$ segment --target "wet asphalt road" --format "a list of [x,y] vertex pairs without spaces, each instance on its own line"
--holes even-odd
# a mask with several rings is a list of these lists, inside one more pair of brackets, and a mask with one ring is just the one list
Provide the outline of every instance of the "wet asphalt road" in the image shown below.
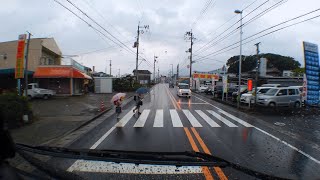
[[[256,171],[284,178],[295,179],[320,179],[320,152],[304,145],[303,139],[299,141],[296,139],[273,130],[270,126],[266,126],[254,117],[219,104],[196,94],[189,99],[176,97],[176,89],[169,89],[167,84],[157,84],[144,99],[140,117],[136,117],[132,111],[134,103],[125,106],[118,122],[114,115],[107,119],[100,125],[72,144],[69,148],[102,149],[162,152],[192,151],[198,151],[211,154]],[[156,166],[107,163],[84,161],[79,161],[68,160],[63,163],[63,168],[90,179],[163,179],[256,179],[239,171],[229,168],[188,167]]]

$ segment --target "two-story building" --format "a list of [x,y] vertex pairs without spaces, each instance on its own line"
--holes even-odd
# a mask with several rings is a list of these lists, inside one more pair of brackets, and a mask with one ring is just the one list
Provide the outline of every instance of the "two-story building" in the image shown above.
[[[37,82],[41,88],[45,88],[55,90],[57,94],[70,95],[82,94],[85,90],[85,85],[88,79],[93,79],[88,75],[86,74],[89,70],[82,65],[71,59],[65,59],[63,60],[69,62],[62,65],[62,53],[57,44],[53,38],[35,38],[30,40],[28,59],[28,83]],[[0,42],[0,54],[5,54],[7,58],[0,57],[0,92],[3,90],[16,91],[17,85],[17,81],[15,78],[15,72],[16,60],[18,41]],[[24,79],[23,77],[21,80],[21,87],[23,90]]]

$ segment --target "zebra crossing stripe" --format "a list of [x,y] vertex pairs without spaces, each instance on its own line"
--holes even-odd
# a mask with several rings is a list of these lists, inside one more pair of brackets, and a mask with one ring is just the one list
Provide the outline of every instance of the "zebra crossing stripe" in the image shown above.
[[129,111],[119,122],[114,125],[116,127],[124,127],[132,117],[134,114],[133,112],[132,112],[134,108],[133,108],[130,110]]
[[215,112],[211,110],[207,110],[207,112],[208,112],[214,116],[216,118],[225,124],[230,127],[238,127],[238,126],[232,123],[223,117],[219,114],[218,114]]
[[163,109],[158,109],[156,112],[154,123],[153,127],[163,127]]
[[182,109],[183,112],[186,116],[189,121],[193,127],[202,127],[202,126],[197,120],[191,113],[189,110],[184,109],[183,111]]
[[212,127],[222,127],[218,124],[212,119],[203,112],[204,111],[199,110],[195,110],[202,118],[203,119]]
[[224,114],[228,117],[245,126],[246,127],[254,127],[254,126],[244,121],[243,120],[236,117],[227,112],[220,109],[218,111]]
[[150,110],[148,109],[145,110],[144,109],[142,113],[136,122],[133,127],[144,127],[146,121],[150,112]]
[[183,127],[183,125],[177,112],[175,109],[170,109],[170,113],[173,126],[174,127]]

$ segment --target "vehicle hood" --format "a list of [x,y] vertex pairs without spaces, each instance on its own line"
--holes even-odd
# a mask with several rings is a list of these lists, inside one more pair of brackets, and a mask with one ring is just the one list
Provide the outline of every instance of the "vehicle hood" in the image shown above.
[[241,95],[244,97],[252,97],[253,95],[249,93],[245,93]]
[[274,96],[264,95],[259,95],[259,97],[258,95],[259,99],[267,99],[272,97]]

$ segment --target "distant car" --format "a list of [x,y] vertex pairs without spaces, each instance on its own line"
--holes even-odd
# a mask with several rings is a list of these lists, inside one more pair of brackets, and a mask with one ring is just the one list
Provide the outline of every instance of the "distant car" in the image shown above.
[[203,92],[208,95],[211,94],[212,96],[212,89],[210,88],[208,88]]
[[[254,90],[247,93],[242,94],[240,100],[240,102],[247,104],[251,103],[251,104],[255,103],[255,88]],[[271,87],[258,87],[257,90],[258,98],[261,95],[265,94],[267,91],[271,89]]]
[[47,99],[57,94],[56,93],[56,92],[52,90],[47,89],[39,88],[39,85],[36,83],[32,83],[28,84],[28,89],[27,91],[28,95],[28,99],[39,98]]
[[[247,87],[246,85],[242,85],[241,87],[240,85],[240,96],[243,94],[248,92]],[[232,101],[236,102],[237,101],[238,93],[238,87],[236,91],[232,93]]]
[[208,86],[206,85],[201,85],[198,90],[198,91],[202,93],[203,92],[207,89],[208,89]]
[[172,83],[170,83],[169,86],[169,88],[174,88],[174,84]]
[[293,107],[297,108],[301,106],[301,99],[300,92],[298,88],[288,87],[282,87],[278,88],[272,88],[265,93],[265,94],[258,97],[258,105],[272,107],[278,107],[282,106]]
[[180,97],[186,97],[190,98],[191,96],[191,91],[189,85],[190,84],[180,83],[179,84],[177,90],[177,95]]

